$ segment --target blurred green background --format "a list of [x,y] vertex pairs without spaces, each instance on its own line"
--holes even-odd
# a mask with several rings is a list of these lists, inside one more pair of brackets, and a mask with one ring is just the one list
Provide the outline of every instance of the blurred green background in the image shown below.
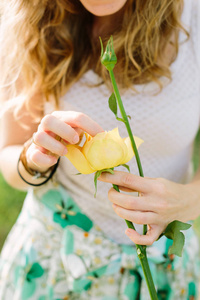
[[20,212],[26,193],[18,190],[14,189],[7,184],[3,178],[3,177],[0,173],[0,248],[1,250],[4,241],[8,233],[15,222]]
[[[0,250],[8,233],[15,222],[20,212],[26,193],[24,192],[19,191],[12,188],[5,182],[1,174],[0,175]],[[198,132],[194,149],[193,161],[195,170],[196,170],[199,164],[200,160],[200,132]],[[200,238],[200,216],[195,222],[194,226],[198,233],[198,234]]]

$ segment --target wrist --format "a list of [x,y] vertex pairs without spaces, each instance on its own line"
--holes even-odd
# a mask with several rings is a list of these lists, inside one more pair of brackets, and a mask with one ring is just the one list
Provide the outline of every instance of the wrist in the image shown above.
[[47,173],[48,171],[51,167],[52,166],[48,167],[41,167],[33,163],[27,156],[26,154],[26,170],[28,169],[30,174],[30,172],[34,175],[33,173]]
[[189,203],[190,208],[192,208],[192,212],[190,220],[195,220],[200,214],[200,180],[196,180],[194,181],[189,182],[191,183],[186,184],[187,191],[188,191],[187,195]]
[[[58,159],[56,164],[52,166],[44,173],[39,173],[41,172],[31,170],[31,172],[34,172],[34,175],[32,175],[25,169],[19,156],[17,167],[18,174],[23,181],[27,184],[31,186],[37,187],[43,185],[48,182],[52,178],[56,171],[59,164],[60,158],[60,156]],[[20,165],[21,163],[25,172],[26,170],[26,172],[30,179],[27,179],[20,170]]]
[[35,164],[29,159],[27,154],[30,147],[33,142],[33,138],[30,138],[24,145],[20,155],[19,160],[22,164],[27,173],[33,177],[34,178],[45,178],[48,172],[52,170],[53,166],[46,167],[42,167],[38,166]]

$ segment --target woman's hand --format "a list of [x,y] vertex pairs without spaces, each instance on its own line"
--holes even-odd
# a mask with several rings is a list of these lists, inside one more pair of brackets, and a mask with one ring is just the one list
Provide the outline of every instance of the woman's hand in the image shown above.
[[[199,201],[192,184],[184,185],[172,182],[162,178],[145,178],[124,172],[115,171],[114,175],[107,173],[102,173],[98,180],[118,185],[122,192],[118,192],[113,188],[111,188],[108,194],[108,198],[113,204],[113,208],[116,214],[125,219],[137,224],[148,224],[148,231],[146,235],[142,235],[131,229],[127,229],[125,233],[134,243],[142,245],[150,245],[154,243],[169,223],[175,220],[183,221],[183,222],[194,219],[199,215]],[[135,192],[138,191],[141,197],[123,193],[124,192]]]
[[64,156],[67,152],[66,143],[75,144],[79,142],[79,137],[82,131],[86,131],[88,133],[93,136],[100,132],[104,131],[98,124],[86,115],[82,113],[78,112],[70,111],[56,111],[51,114],[46,115],[41,121],[36,132],[33,137],[33,142],[28,149],[26,154],[27,162],[29,167],[38,171],[43,172],[56,163],[59,156]]

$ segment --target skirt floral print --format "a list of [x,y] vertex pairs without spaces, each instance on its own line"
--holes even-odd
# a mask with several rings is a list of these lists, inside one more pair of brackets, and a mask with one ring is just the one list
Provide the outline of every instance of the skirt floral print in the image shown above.
[[[35,191],[30,191],[27,196],[21,213],[15,225],[9,235],[1,254],[0,271],[0,300],[7,300],[90,300],[146,300],[150,299],[146,285],[134,245],[120,245],[109,239],[93,221],[83,214],[77,205],[63,187],[54,183],[50,183],[44,187]],[[186,242],[182,258],[167,255],[171,242],[163,237],[152,246],[147,248],[150,266],[157,290],[159,300],[197,300],[199,276],[199,251],[198,240],[192,228],[186,231]]]

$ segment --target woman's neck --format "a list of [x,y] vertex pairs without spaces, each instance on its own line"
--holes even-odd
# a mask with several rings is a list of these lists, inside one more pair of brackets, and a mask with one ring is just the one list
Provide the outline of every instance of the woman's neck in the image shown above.
[[94,20],[93,24],[92,33],[94,39],[99,38],[99,36],[103,36],[102,37],[106,35],[107,36],[111,31],[111,33],[114,32],[118,25],[121,23],[123,15],[124,9],[124,7],[117,12],[111,15],[101,16],[94,16]]

